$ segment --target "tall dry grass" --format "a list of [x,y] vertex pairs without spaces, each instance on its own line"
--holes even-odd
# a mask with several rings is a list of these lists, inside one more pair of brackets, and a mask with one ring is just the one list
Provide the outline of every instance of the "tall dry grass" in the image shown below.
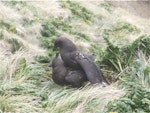
[[[47,71],[46,64],[41,64],[35,61],[35,56],[40,55],[47,55],[46,50],[41,47],[41,41],[38,39],[41,35],[40,30],[41,32],[42,27],[41,25],[44,19],[48,19],[53,16],[54,17],[63,17],[64,20],[72,15],[69,9],[63,8],[61,6],[61,2],[52,1],[40,2],[38,1],[34,2],[26,1],[22,2],[12,1],[1,1],[0,4],[1,9],[0,14],[0,21],[2,27],[0,27],[0,79],[0,112],[33,113],[84,113],[89,112],[91,113],[102,112],[107,103],[112,100],[117,99],[125,93],[125,90],[120,90],[115,86],[111,85],[107,87],[102,87],[98,85],[88,85],[81,88],[72,88],[64,86],[59,86],[54,83],[51,79],[51,75]],[[142,28],[142,33],[148,32],[149,27],[150,23],[145,24],[144,20],[137,19],[130,17],[130,20],[127,19],[130,14],[122,15],[126,11],[122,10],[114,9],[111,15],[105,8],[100,7],[100,2],[84,2],[78,1],[81,5],[92,11],[96,17],[93,24],[88,24],[80,20],[76,19],[70,21],[70,23],[73,27],[74,31],[83,33],[89,36],[92,42],[88,42],[81,40],[76,40],[75,36],[60,30],[61,35],[70,36],[75,43],[84,51],[91,51],[91,44],[96,44],[100,46],[106,46],[102,37],[104,29],[112,29],[112,26],[116,24],[118,20],[129,21],[134,24],[136,24],[141,30]],[[126,34],[125,36],[130,40],[134,39],[140,34]],[[19,46],[15,47],[12,44],[18,44]],[[17,40],[15,41],[8,41],[13,39]],[[12,52],[13,47],[14,48],[14,52]],[[8,24],[8,27],[4,26]]]

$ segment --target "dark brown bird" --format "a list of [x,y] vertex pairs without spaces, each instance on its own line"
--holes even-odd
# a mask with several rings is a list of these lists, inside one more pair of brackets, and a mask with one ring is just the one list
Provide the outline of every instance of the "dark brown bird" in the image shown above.
[[87,78],[90,82],[94,84],[97,83],[108,84],[108,83],[102,73],[102,72],[97,66],[94,62],[94,61],[91,60],[88,55],[85,54],[80,52],[72,41],[67,38],[61,37],[59,38],[57,38],[54,44],[54,50],[59,47],[60,49],[60,54],[62,59],[63,59],[65,66],[69,67],[76,70],[76,69],[83,70],[86,74]]
[[81,87],[84,82],[87,81],[87,78],[85,74],[82,70],[73,70],[70,68],[65,67],[65,66],[62,60],[57,53],[56,55],[51,62],[50,61],[49,67],[52,67],[52,78],[55,83],[59,85],[71,85],[73,87]]
[[70,84],[65,81],[65,77],[67,74],[67,70],[63,63],[61,58],[59,58],[59,54],[57,53],[56,55],[52,60],[48,66],[51,67],[52,67],[52,78],[55,83],[59,85],[67,85]]
[[55,50],[58,46],[60,49],[60,53],[61,57],[65,64],[65,66],[69,67],[73,69],[80,69],[80,65],[76,62],[75,57],[75,56],[77,49],[73,42],[70,40],[66,38],[62,38],[64,37],[56,39],[53,50]]
[[69,83],[70,83],[71,86],[76,87],[81,87],[86,80],[87,82],[87,78],[85,73],[81,70],[68,70],[67,75],[65,78],[65,80]]

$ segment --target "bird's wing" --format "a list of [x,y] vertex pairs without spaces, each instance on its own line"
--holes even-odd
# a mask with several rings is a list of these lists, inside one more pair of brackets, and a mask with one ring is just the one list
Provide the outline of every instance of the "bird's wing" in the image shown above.
[[78,61],[77,56],[79,56],[79,53],[81,57],[87,58],[92,61],[96,60],[95,59],[95,55],[93,54],[84,54],[79,51],[74,51],[70,53],[69,54],[69,58],[71,59],[68,59],[72,61],[71,62],[75,63],[73,64],[78,64],[78,63],[77,59]]
[[86,74],[87,77],[90,82],[94,84],[97,83],[101,83],[105,82],[107,85],[107,82],[101,71],[94,62],[95,61],[93,61],[84,54],[83,54],[80,52],[76,52],[76,54],[75,59],[78,64],[79,64]]

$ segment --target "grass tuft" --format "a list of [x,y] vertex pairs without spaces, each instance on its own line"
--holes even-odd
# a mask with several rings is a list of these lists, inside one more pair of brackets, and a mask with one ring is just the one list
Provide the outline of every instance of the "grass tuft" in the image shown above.
[[3,20],[0,20],[0,26],[4,29],[5,29],[10,32],[15,33],[17,33],[16,27],[7,22]]
[[24,48],[24,46],[22,42],[17,39],[13,38],[9,38],[11,39],[8,39],[8,44],[9,42],[12,46],[12,48],[11,52],[14,53],[20,49]]
[[76,17],[80,19],[81,19],[88,24],[91,24],[93,20],[92,21],[93,13],[92,12],[84,7],[83,7],[79,4],[75,2],[69,1],[66,1],[62,2],[62,7],[67,8],[71,11],[73,15],[76,15],[73,17]]

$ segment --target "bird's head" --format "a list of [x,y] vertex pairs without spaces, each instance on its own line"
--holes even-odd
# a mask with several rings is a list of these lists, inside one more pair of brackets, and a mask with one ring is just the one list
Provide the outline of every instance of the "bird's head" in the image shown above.
[[54,45],[53,50],[54,52],[57,48],[71,50],[76,50],[76,46],[74,44],[70,39],[64,37],[60,37],[56,39]]
[[57,38],[54,43],[53,51],[54,51],[58,48],[61,48],[62,42],[63,44],[62,38]]
[[49,64],[48,67],[55,67],[55,63],[57,66],[57,61],[59,60],[58,56],[59,58],[59,53],[55,53],[57,54],[55,56]]

